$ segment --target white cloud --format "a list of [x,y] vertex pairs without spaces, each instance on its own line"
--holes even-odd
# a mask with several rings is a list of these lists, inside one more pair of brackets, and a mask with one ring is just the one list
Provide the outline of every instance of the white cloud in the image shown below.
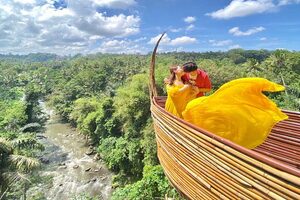
[[196,18],[192,16],[187,16],[189,17],[184,18],[184,21],[189,24],[185,29],[186,31],[190,31],[194,29],[195,27],[195,25],[191,23],[194,23],[196,20]]
[[234,35],[235,36],[247,36],[260,32],[265,30],[265,28],[260,26],[261,27],[256,27],[246,30],[248,31],[243,32],[238,28],[240,27],[235,27],[231,28],[228,32]]
[[115,8],[119,9],[123,9],[136,5],[136,1],[134,0],[92,0],[94,4],[100,7]]
[[232,0],[229,5],[222,9],[209,13],[205,14],[207,15],[217,19],[228,19],[236,17],[242,17],[250,15],[262,13],[275,11],[279,9],[282,6],[292,4],[299,4],[300,0],[279,0],[275,1],[271,0]]
[[126,36],[133,35],[139,32],[139,27],[140,19],[141,18],[130,15],[131,16],[126,16],[122,14],[109,17],[106,16],[101,13],[94,13],[94,15],[92,15],[87,18],[81,18],[77,21],[74,21],[74,25],[79,29],[87,33],[96,35],[120,37],[124,37]]
[[227,46],[231,44],[232,44],[232,40],[223,40],[219,41],[215,40],[209,40],[209,42],[212,46],[219,47]]
[[170,41],[170,45],[175,46],[183,45],[192,44],[196,42],[197,42],[196,38],[194,38],[186,36],[181,36],[183,37],[179,37],[174,39]]
[[8,15],[13,14],[13,6],[9,5],[10,4],[5,4],[5,3],[0,1],[0,12],[1,10],[0,15],[2,17],[4,17]]
[[187,29],[185,30],[189,31],[194,29],[196,27],[192,24],[191,24],[185,28]]
[[192,23],[196,21],[196,18],[192,16],[187,16],[189,17],[184,18],[184,21],[187,23]]
[[[195,38],[190,37],[186,36],[179,37],[174,39],[173,40],[169,38],[167,34],[165,34],[160,43],[162,45],[176,46],[183,45],[192,44],[197,42],[197,39]],[[151,38],[148,44],[152,44],[150,45],[156,44],[161,35],[158,35],[158,36]]]
[[300,3],[300,0],[279,0],[278,5],[281,6],[285,5],[294,4]]
[[[166,33],[161,40],[160,43],[161,45],[165,45],[169,44],[171,40]],[[155,45],[160,37],[161,37],[161,34],[158,35],[150,39],[150,42],[149,40],[148,44]]]
[[[125,37],[139,33],[141,20],[139,16],[131,15],[119,14],[108,16],[104,13],[100,13],[97,8],[100,6],[106,6],[110,5],[110,8],[115,8],[114,3],[119,1],[98,1],[90,0],[72,0],[64,1],[68,4],[60,7],[54,6],[55,0],[35,1],[37,0],[14,0],[12,1],[0,0],[0,40],[1,52],[9,52],[22,53],[37,52],[68,53],[87,52],[94,47],[95,43],[108,38],[112,39]],[[123,8],[136,4],[135,0],[129,0],[119,4]],[[108,4],[104,5],[104,2]]]
[[138,38],[133,41],[138,42],[139,42],[147,40],[147,37],[141,37],[139,38]]
[[229,49],[234,49],[241,48],[241,46],[237,44],[229,46],[228,50]]
[[24,16],[33,17],[38,21],[41,22],[46,21],[44,22],[51,20],[59,20],[63,18],[66,19],[74,17],[76,17],[74,12],[72,10],[68,9],[56,9],[53,5],[49,4],[45,4],[45,5],[36,7],[31,10],[28,9],[28,11],[23,11]]
[[177,28],[173,28],[169,30],[171,31],[169,32],[179,32],[183,30],[181,28],[175,29]]
[[34,4],[37,2],[34,0],[12,0],[16,3],[25,4]]
[[236,17],[241,17],[259,13],[269,12],[275,10],[276,8],[272,0],[232,0],[228,6],[224,8],[211,13],[207,13],[206,15],[213,17],[211,18],[222,19],[228,19]]
[[132,53],[143,53],[147,51],[145,48],[140,46],[136,41],[126,40],[109,40],[101,43],[101,45],[97,48],[93,50],[93,52],[112,53],[119,53],[117,54],[123,53],[127,53],[125,54]]
[[267,38],[266,37],[262,37],[258,40],[263,41],[267,40]]

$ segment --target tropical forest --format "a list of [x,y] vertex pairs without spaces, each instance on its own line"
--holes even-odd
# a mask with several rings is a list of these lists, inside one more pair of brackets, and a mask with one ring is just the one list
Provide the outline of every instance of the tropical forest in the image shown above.
[[[1,109],[0,120],[0,161],[1,199],[47,199],[65,195],[59,193],[59,188],[76,186],[75,192],[67,198],[74,199],[161,199],[168,197],[174,199],[182,199],[181,195],[175,190],[166,177],[157,157],[157,149],[150,109],[149,90],[149,69],[151,54],[146,55],[132,54],[102,54],[80,55],[61,57],[54,54],[30,54],[26,55],[0,55],[0,105]],[[188,53],[182,52],[160,53],[156,55],[156,79],[159,95],[166,96],[164,78],[169,76],[169,66],[190,61],[196,62],[200,68],[207,72],[213,84],[213,92],[226,82],[241,77],[262,77],[285,86],[285,91],[274,93],[266,93],[281,109],[288,110],[300,111],[300,53],[283,50],[274,51],[233,49],[225,52]],[[72,144],[89,147],[81,152],[99,165],[84,165],[84,160],[74,161],[76,157],[72,152]],[[95,189],[91,190],[83,189],[79,192],[80,187],[92,187],[91,182],[104,181],[106,186],[97,186],[103,191]],[[60,178],[66,173],[72,176],[68,171],[82,171],[80,176],[73,180]],[[59,129],[59,133],[55,133],[51,123],[64,124]],[[57,138],[66,142],[53,144]],[[53,115],[58,116],[58,121],[53,120]],[[93,176],[84,175],[91,172]],[[93,174],[101,172],[101,176]],[[79,138],[79,143],[74,142]]]

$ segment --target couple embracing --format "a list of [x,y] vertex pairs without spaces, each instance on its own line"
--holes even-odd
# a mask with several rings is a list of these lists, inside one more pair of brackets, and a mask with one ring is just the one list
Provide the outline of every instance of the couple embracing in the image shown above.
[[182,66],[170,67],[170,78],[165,80],[168,97],[165,105],[165,109],[174,115],[197,126],[245,147],[251,149],[263,143],[269,134],[273,126],[280,121],[288,118],[277,106],[277,105],[261,92],[263,91],[274,92],[282,91],[285,89],[283,86],[270,81],[264,78],[255,77],[235,79],[224,84],[212,94],[208,96],[203,96],[203,93],[211,91],[211,83],[207,74],[203,71],[197,68],[196,62],[187,62]]
[[197,64],[193,62],[184,63],[183,66],[174,66],[170,67],[170,75],[169,79],[165,79],[168,96],[165,107],[166,111],[167,110],[176,116],[182,118],[182,114],[188,102],[197,97],[205,96],[204,95],[205,92],[209,92],[211,89],[211,82],[206,72],[202,70],[198,69]]

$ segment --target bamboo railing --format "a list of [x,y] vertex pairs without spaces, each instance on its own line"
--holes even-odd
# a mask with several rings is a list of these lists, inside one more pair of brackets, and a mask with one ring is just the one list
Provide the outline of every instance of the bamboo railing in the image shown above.
[[[284,111],[289,117],[289,119],[278,123],[273,129],[267,140],[261,145],[253,150],[247,149],[232,142],[193,125],[167,112],[164,108],[166,97],[158,97],[156,91],[150,91],[151,97],[151,109],[156,137],[158,153],[158,157],[166,175],[172,184],[182,195],[188,199],[300,199],[300,112]],[[154,72],[155,54],[159,41],[152,56],[151,69],[150,80],[150,90],[156,90],[155,85]]]

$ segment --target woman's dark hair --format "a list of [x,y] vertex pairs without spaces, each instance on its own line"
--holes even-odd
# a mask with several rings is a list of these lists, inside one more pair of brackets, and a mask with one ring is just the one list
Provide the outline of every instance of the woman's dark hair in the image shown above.
[[174,65],[169,68],[170,74],[169,80],[168,83],[169,85],[173,85],[174,81],[175,81],[176,77],[175,71],[177,70],[177,65]]
[[184,63],[183,66],[183,71],[186,72],[191,72],[197,70],[197,68],[198,68],[196,63],[192,62],[186,62],[188,63]]

